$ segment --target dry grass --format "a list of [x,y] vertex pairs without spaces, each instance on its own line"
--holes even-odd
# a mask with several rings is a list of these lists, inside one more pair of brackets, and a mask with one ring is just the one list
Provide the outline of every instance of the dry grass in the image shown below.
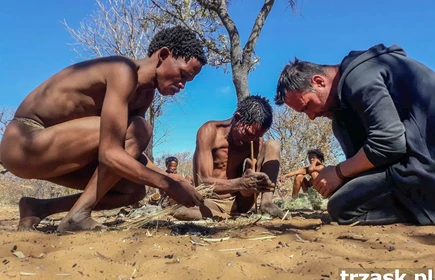
[[295,210],[326,210],[328,199],[323,199],[321,195],[313,188],[309,188],[307,192],[303,193],[301,188],[298,198],[292,198],[291,196],[293,185],[293,180],[286,180],[281,183],[279,188],[280,198],[275,202],[281,209],[286,210],[294,211]]
[[[142,216],[138,218],[133,219],[117,226],[117,228],[126,229],[140,228],[152,221],[166,216],[171,215],[178,209],[182,207],[179,203],[171,206],[160,211],[158,211],[150,215]],[[214,186],[201,185],[196,188],[199,193],[205,198],[221,199],[214,191]]]
[[45,199],[50,198],[54,198],[68,195],[80,192],[79,191],[71,189],[66,188],[49,182],[40,180],[36,180],[22,179],[15,176],[10,173],[0,174],[0,205],[17,205],[21,197],[31,197]]

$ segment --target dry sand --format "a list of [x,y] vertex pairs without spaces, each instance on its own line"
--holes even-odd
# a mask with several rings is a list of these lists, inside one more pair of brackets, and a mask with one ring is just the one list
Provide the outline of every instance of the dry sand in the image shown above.
[[[435,267],[435,242],[434,227],[420,227],[405,225],[373,226],[342,226],[321,222],[321,213],[293,213],[293,219],[289,221],[274,220],[257,222],[257,224],[224,226],[207,230],[201,232],[211,238],[225,238],[219,242],[208,242],[203,240],[204,236],[170,236],[171,229],[161,223],[157,231],[155,226],[148,229],[132,230],[117,230],[101,232],[83,232],[61,235],[39,231],[29,232],[17,232],[18,210],[12,207],[1,207],[0,222],[0,279],[200,279],[338,279],[339,268],[358,268],[369,272],[376,268],[406,268],[412,270]],[[111,214],[103,211],[94,213],[94,217],[103,220]],[[53,229],[53,226],[42,226],[43,230]],[[271,237],[264,239],[250,240],[260,237]],[[180,225],[175,229],[184,229]],[[54,220],[55,224],[61,216]],[[14,252],[22,258],[17,257]]]

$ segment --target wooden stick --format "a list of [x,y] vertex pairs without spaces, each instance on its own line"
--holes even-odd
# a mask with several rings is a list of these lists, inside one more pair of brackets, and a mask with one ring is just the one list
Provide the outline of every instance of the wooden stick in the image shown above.
[[[256,164],[254,156],[254,145],[253,141],[249,142],[251,143],[251,159],[252,169],[255,173],[256,171]],[[257,213],[258,206],[257,203],[257,193],[254,193],[255,213]]]

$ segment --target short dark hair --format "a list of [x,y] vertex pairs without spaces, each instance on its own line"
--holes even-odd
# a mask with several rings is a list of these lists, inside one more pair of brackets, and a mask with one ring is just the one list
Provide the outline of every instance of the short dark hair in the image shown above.
[[176,157],[172,156],[169,157],[168,156],[165,160],[165,164],[167,167],[169,163],[173,161],[177,163],[178,166],[178,159]]
[[285,103],[287,91],[301,92],[306,91],[312,89],[311,80],[312,76],[317,75],[325,75],[325,68],[328,65],[321,65],[309,62],[302,61],[295,57],[294,62],[290,61],[284,68],[281,73],[277,85],[276,94],[274,100],[276,105],[281,105]]
[[265,98],[258,95],[254,95],[246,98],[238,103],[237,109],[235,113],[239,113],[240,117],[240,121],[245,124],[250,125],[254,123],[259,123],[263,129],[264,128],[269,129],[272,123],[273,119],[272,107],[271,106],[268,99]]
[[156,51],[164,47],[167,47],[175,58],[181,57],[187,59],[194,57],[203,65],[207,64],[207,59],[204,52],[204,46],[202,42],[197,38],[194,32],[184,27],[179,26],[175,26],[175,27],[164,29],[158,32],[153,38],[149,46],[148,51],[148,57],[152,56]]
[[315,155],[322,163],[324,160],[324,155],[320,150],[316,149],[310,149],[312,150],[308,150],[307,154],[308,156],[311,155]]

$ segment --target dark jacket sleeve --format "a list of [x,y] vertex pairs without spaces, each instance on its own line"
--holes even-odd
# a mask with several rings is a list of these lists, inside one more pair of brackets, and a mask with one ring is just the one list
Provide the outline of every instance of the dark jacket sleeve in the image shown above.
[[389,91],[394,82],[388,67],[378,63],[368,61],[361,64],[352,71],[346,78],[342,93],[342,100],[350,105],[360,118],[366,130],[367,139],[362,147],[367,157],[372,164],[377,167],[397,162],[406,152],[405,128],[400,118]]

